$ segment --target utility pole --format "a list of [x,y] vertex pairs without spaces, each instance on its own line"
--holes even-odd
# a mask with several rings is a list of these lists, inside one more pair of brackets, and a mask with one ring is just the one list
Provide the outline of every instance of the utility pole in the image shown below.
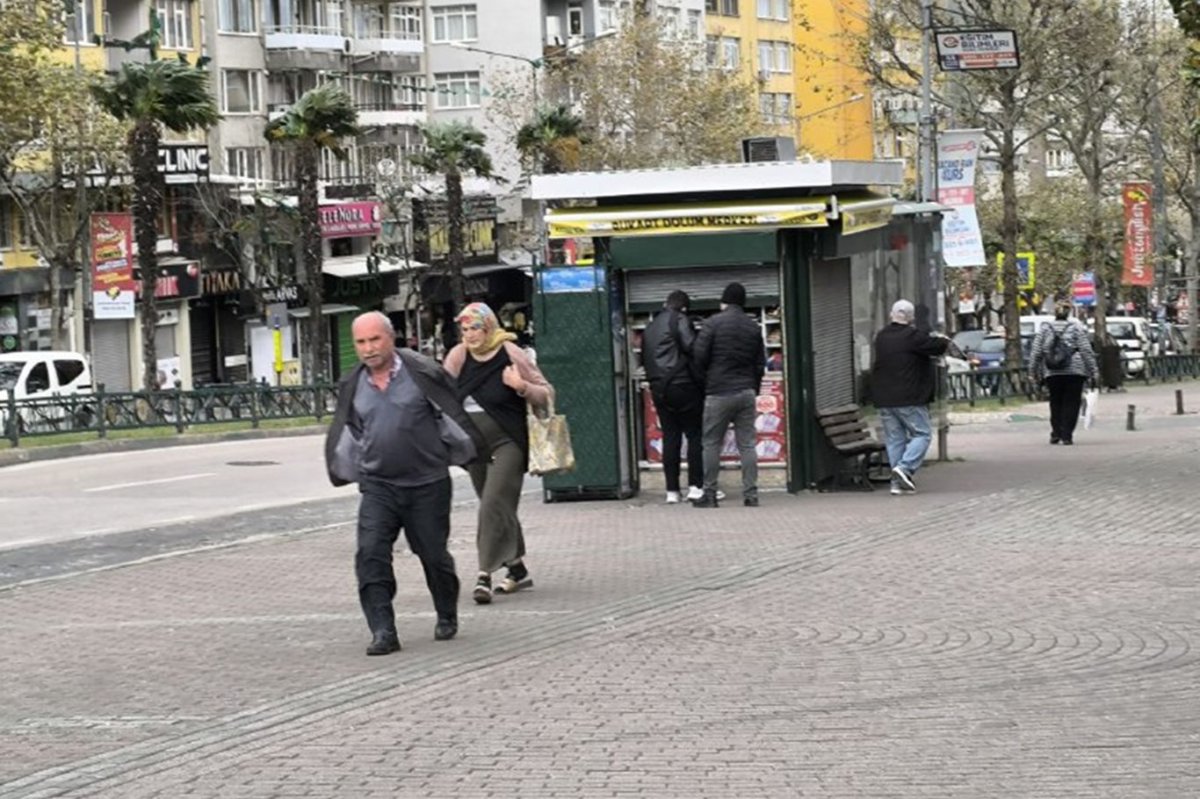
[[918,157],[918,197],[923,202],[933,202],[936,196],[935,183],[935,151],[934,147],[935,125],[932,106],[932,56],[931,37],[933,33],[933,0],[921,0],[922,18],[921,28],[922,46],[922,67]]
[[[1161,113],[1159,71],[1159,60],[1156,56],[1153,60],[1149,117],[1152,160],[1152,199],[1155,277],[1159,305],[1165,304],[1167,290],[1170,283],[1167,234],[1166,193],[1164,162],[1165,157],[1161,126]],[[1158,41],[1158,1],[1154,0],[1151,10],[1151,25],[1152,39],[1156,46]]]

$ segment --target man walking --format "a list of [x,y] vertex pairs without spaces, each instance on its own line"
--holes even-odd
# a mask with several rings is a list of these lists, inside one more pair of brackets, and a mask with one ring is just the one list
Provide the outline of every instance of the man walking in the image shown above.
[[899,299],[892,305],[889,324],[876,335],[872,381],[872,393],[881,417],[887,453],[892,470],[891,493],[897,495],[916,490],[914,475],[920,467],[931,442],[931,424],[927,405],[934,394],[934,366],[932,360],[945,352],[951,342],[947,337],[928,333],[913,326],[914,306],[909,300]]
[[721,448],[725,433],[732,421],[741,463],[744,506],[758,507],[756,437],[756,400],[760,390],[765,368],[765,349],[760,326],[744,312],[746,293],[742,284],[735,282],[726,286],[722,295],[720,312],[708,319],[697,337],[693,350],[695,363],[704,375],[705,393],[703,416],[703,459],[704,475],[703,496],[693,504],[699,508],[718,508],[718,483]]
[[697,500],[703,496],[703,447],[701,437],[704,397],[704,390],[692,363],[692,353],[696,335],[687,314],[689,298],[685,292],[676,289],[668,295],[663,308],[643,330],[642,347],[643,363],[663,435],[662,458],[668,505],[680,502],[681,449],[685,435],[687,440],[689,490],[686,499]]
[[358,481],[360,494],[355,565],[361,606],[372,635],[367,655],[384,655],[400,650],[392,603],[396,590],[391,551],[402,527],[411,551],[419,558],[437,615],[434,640],[448,640],[456,636],[459,583],[452,557],[447,549],[452,489],[448,470],[451,453],[440,432],[439,415],[444,413],[470,434],[478,453],[486,452],[486,444],[459,404],[442,368],[432,360],[409,350],[395,351],[393,326],[384,314],[370,311],[356,318],[351,329],[360,364],[340,380],[336,412],[326,439],[326,465],[334,486]]

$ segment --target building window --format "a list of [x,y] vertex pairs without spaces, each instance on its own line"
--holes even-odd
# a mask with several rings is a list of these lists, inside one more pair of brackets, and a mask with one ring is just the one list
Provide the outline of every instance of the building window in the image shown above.
[[736,70],[740,64],[740,39],[733,37],[722,37],[720,41],[721,49],[721,61],[720,66],[728,70]]
[[390,3],[389,9],[391,32],[392,38],[419,42],[422,38],[422,30],[421,17],[422,11],[421,6],[398,3]]
[[5,198],[0,198],[0,250],[10,250],[13,246],[13,239],[14,217],[12,201]]
[[719,3],[720,8],[719,13],[726,16],[739,16],[738,0],[720,0]]
[[262,112],[260,73],[248,70],[222,70],[222,112],[233,114],[250,114]]
[[569,37],[582,37],[584,33],[583,9],[581,4],[577,2],[573,2],[568,5],[567,14],[567,28]]
[[789,4],[790,0],[757,0],[757,15],[759,19],[765,19],[785,21],[790,20],[790,11]]
[[792,95],[788,93],[773,93],[765,92],[760,94],[760,113],[764,123],[772,125],[789,125],[793,122],[792,113]]
[[336,35],[341,35],[345,29],[344,26],[344,19],[345,13],[343,0],[326,0],[325,8],[326,20],[326,27],[331,34]]
[[165,49],[186,50],[192,49],[192,6],[190,0],[156,0],[156,11],[161,32],[161,47]]
[[219,0],[219,31],[227,33],[257,33],[254,0]]
[[617,29],[617,12],[615,0],[601,0],[598,9],[598,27],[600,32],[613,31]]
[[436,108],[441,109],[453,109],[477,107],[480,105],[480,76],[478,72],[458,72],[456,73],[441,73],[434,76],[436,92]]
[[65,25],[64,42],[71,43],[92,44],[92,37],[98,33],[96,26],[96,8],[93,0],[77,0],[69,6],[70,10],[65,19]]
[[225,152],[226,156],[226,170],[228,175],[239,178],[250,180],[260,180],[264,178],[263,167],[263,148],[227,148]]
[[698,41],[702,38],[703,24],[703,17],[701,12],[696,10],[688,10],[687,28],[688,34],[691,39]]
[[477,39],[477,18],[476,5],[439,6],[432,9],[433,29],[433,42],[473,41]]
[[760,40],[758,47],[760,71],[764,73],[776,73],[787,74],[792,72],[792,60],[791,43],[780,41]]

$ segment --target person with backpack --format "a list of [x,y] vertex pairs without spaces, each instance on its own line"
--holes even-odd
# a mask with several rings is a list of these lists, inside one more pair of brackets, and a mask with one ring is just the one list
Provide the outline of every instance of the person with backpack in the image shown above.
[[681,501],[680,487],[681,457],[684,436],[687,441],[688,478],[689,490],[686,499],[693,502],[703,496],[703,460],[702,423],[704,399],[703,381],[692,361],[692,353],[696,335],[687,313],[689,297],[683,290],[673,290],[668,296],[662,310],[654,316],[643,332],[642,345],[643,363],[651,391],[651,395],[663,434],[662,462],[666,487],[666,503],[675,505]]
[[1029,368],[1030,379],[1035,383],[1045,382],[1048,389],[1051,427],[1050,444],[1073,445],[1073,435],[1078,421],[1085,381],[1095,382],[1098,377],[1097,363],[1088,332],[1082,323],[1072,317],[1072,304],[1068,301],[1059,301],[1055,307],[1055,321],[1043,323],[1032,345]]

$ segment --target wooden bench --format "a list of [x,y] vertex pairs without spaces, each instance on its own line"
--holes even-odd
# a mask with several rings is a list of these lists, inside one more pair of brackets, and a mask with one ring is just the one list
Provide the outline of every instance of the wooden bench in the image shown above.
[[873,436],[873,432],[864,417],[861,408],[853,403],[817,411],[817,418],[828,443],[838,456],[838,468],[833,481],[834,490],[842,486],[849,486],[864,490],[874,490],[870,476],[871,469],[887,465],[885,445]]

